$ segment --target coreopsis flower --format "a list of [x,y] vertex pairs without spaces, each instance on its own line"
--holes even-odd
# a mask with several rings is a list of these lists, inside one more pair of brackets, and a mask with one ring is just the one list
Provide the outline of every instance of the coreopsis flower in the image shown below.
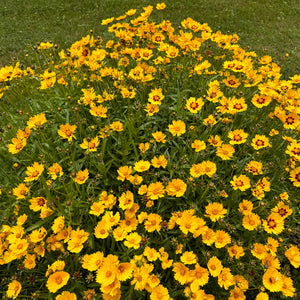
[[151,165],[149,161],[139,160],[141,161],[136,162],[134,166],[134,170],[138,172],[143,172],[147,171],[150,167]]
[[179,283],[183,285],[188,281],[189,281],[190,277],[189,269],[182,263],[178,262],[177,262],[173,264],[173,272],[175,273],[174,275],[174,279],[178,281]]
[[134,196],[132,192],[131,191],[127,191],[122,193],[118,200],[119,200],[119,207],[123,210],[129,209],[133,206],[134,202]]
[[8,288],[6,292],[7,297],[11,298],[16,299],[20,292],[22,288],[22,286],[20,282],[16,280],[13,280],[13,281],[9,283]]
[[204,141],[198,140],[194,140],[194,141],[191,146],[194,150],[195,148],[195,152],[199,152],[206,149],[206,145]]
[[283,284],[282,277],[281,273],[274,269],[268,269],[264,274],[262,280],[263,278],[263,283],[265,288],[272,292],[277,292],[281,291]]
[[44,165],[42,164],[37,163],[39,162],[34,162],[32,166],[27,167],[26,173],[27,177],[25,177],[24,181],[27,182],[33,181],[38,179],[44,170]]
[[48,289],[51,293],[55,293],[62,287],[66,285],[70,277],[70,274],[64,271],[57,271],[50,275],[47,281],[47,283],[46,285]]
[[298,247],[294,245],[290,245],[290,247],[285,251],[285,255],[288,259],[290,263],[291,263],[293,267],[298,268],[299,268],[300,264],[300,251]]
[[245,253],[243,249],[243,247],[235,245],[233,246],[232,246],[228,248],[227,247],[228,254],[229,252],[230,257],[236,257],[234,258],[238,259],[243,256],[245,255]]
[[131,278],[132,276],[133,269],[133,265],[130,263],[121,263],[117,265],[116,275],[117,279],[121,281],[126,281],[126,280]]
[[54,163],[53,165],[48,168],[48,173],[51,177],[52,180],[54,180],[63,175],[62,167],[57,163]]
[[253,207],[253,203],[245,199],[240,203],[239,204],[239,211],[244,215],[250,215],[252,212]]
[[242,223],[243,227],[251,231],[257,229],[257,228],[261,223],[260,217],[257,214],[253,213],[250,212],[249,214],[245,215],[244,215]]
[[237,129],[233,131],[231,131],[228,133],[228,137],[232,140],[229,143],[233,145],[237,144],[241,144],[246,142],[247,141],[248,133],[244,132],[244,130],[242,129]]
[[223,141],[221,140],[220,136],[216,135],[214,136],[210,136],[208,140],[209,144],[215,147],[218,147],[222,145]]
[[226,232],[222,230],[217,230],[215,233],[216,238],[215,241],[215,247],[218,248],[222,248],[224,247],[231,242],[231,238],[229,234]]
[[166,5],[163,1],[162,3],[157,3],[156,8],[157,10],[161,10],[165,9]]
[[71,125],[68,123],[60,125],[60,127],[57,132],[61,137],[63,139],[67,139],[68,141],[72,141],[73,137],[75,140],[76,138],[74,134],[77,127],[76,125]]
[[79,184],[84,184],[87,180],[89,176],[89,172],[88,169],[84,169],[86,170],[80,170],[76,175],[74,179],[73,177],[74,182],[78,183]]
[[55,234],[60,232],[61,231],[62,231],[65,226],[65,221],[64,223],[65,219],[64,216],[60,216],[55,219],[54,218],[53,225],[51,227],[52,230]]
[[106,239],[109,235],[109,231],[111,230],[111,227],[108,221],[104,219],[102,219],[102,220],[98,222],[94,230],[94,234],[96,238],[102,239]]
[[152,133],[152,135],[156,142],[158,142],[165,143],[166,141],[166,136],[163,132],[159,131],[155,131],[157,132]]
[[209,115],[208,117],[203,120],[203,124],[206,126],[212,126],[216,124],[217,124],[217,120],[215,119],[213,115]]
[[202,267],[197,263],[196,262],[195,269],[190,271],[190,280],[192,281],[191,286],[191,291],[196,292],[200,289],[198,288],[207,284],[209,280],[209,273],[207,269]]
[[56,73],[52,71],[47,70],[40,76],[41,80],[41,84],[40,89],[46,89],[53,86],[56,81]]
[[77,300],[77,297],[75,293],[72,293],[68,291],[63,291],[62,293],[56,296],[55,300]]
[[243,291],[243,290],[238,287],[234,287],[230,292],[230,296],[229,296],[228,300],[246,300],[246,297]]
[[128,181],[130,174],[131,176],[132,171],[133,171],[131,166],[124,166],[120,167],[117,171],[119,176],[117,178],[118,180],[125,181],[126,178]]
[[25,198],[29,192],[30,189],[23,183],[20,183],[17,187],[13,189],[13,195],[16,196],[17,199],[25,199]]
[[269,300],[269,295],[268,294],[264,292],[260,292],[259,295],[258,293],[255,299],[256,300]]
[[263,164],[261,162],[255,161],[251,161],[246,165],[245,170],[246,171],[252,173],[254,175],[258,175],[264,173],[262,172]]
[[162,89],[160,88],[154,88],[156,89],[152,89],[148,96],[148,101],[152,104],[157,105],[161,105],[161,101],[166,97],[162,94]]
[[209,246],[213,244],[216,240],[216,233],[211,229],[206,226],[203,229],[202,235],[201,233],[203,243],[204,243]]
[[221,203],[213,202],[215,203],[210,203],[206,206],[205,210],[206,214],[205,216],[210,218],[211,220],[211,221],[215,222],[220,219],[224,217],[224,216],[227,212],[227,209],[224,208],[222,203]]
[[94,106],[89,110],[90,114],[94,116],[103,118],[107,118],[107,107],[105,107],[100,104],[99,106]]
[[49,42],[41,42],[38,47],[38,49],[44,49],[42,50],[48,49],[52,47],[53,47],[54,44]]
[[202,106],[203,108],[204,103],[202,98],[197,98],[197,99],[194,97],[190,97],[186,102],[186,109],[187,109],[192,113],[196,113],[201,110]]
[[258,108],[263,108],[261,107],[267,106],[271,103],[272,99],[273,98],[269,95],[261,94],[255,94],[251,100],[252,104]]
[[273,146],[269,143],[269,138],[264,135],[254,135],[256,136],[252,139],[251,146],[256,150],[258,150],[264,148]]
[[173,136],[180,136],[186,132],[186,125],[183,121],[179,120],[177,121],[173,120],[172,122],[173,123],[168,126],[169,128],[169,130]]
[[160,231],[161,227],[162,219],[160,215],[152,213],[148,214],[147,218],[144,222],[144,225],[147,232],[154,232],[156,230],[158,232]]
[[267,220],[263,220],[263,225],[266,232],[270,233],[277,234],[281,233],[284,229],[284,218],[283,218],[277,213],[272,213],[268,216]]
[[125,239],[124,245],[129,248],[133,248],[136,249],[140,248],[140,243],[142,239],[142,237],[136,232],[132,233],[131,233],[126,236]]
[[234,190],[240,189],[238,190],[244,191],[249,188],[250,188],[250,179],[246,176],[242,174],[238,177],[234,175],[233,178],[232,182],[231,180],[230,182]]
[[295,295],[296,290],[294,286],[293,285],[293,280],[290,278],[282,274],[281,273],[281,278],[283,282],[283,284],[281,290],[282,294],[287,297],[294,297]]
[[170,181],[166,187],[166,191],[169,196],[172,196],[179,197],[183,196],[186,190],[187,186],[185,182],[184,182],[180,179],[173,179],[171,182]]
[[264,257],[262,259],[262,265],[263,265],[265,269],[276,269],[276,270],[280,269],[280,262],[278,258],[270,253],[269,253]]
[[120,132],[123,131],[123,125],[120,121],[116,121],[110,124],[110,129],[114,131]]
[[232,158],[235,151],[234,147],[229,144],[222,144],[221,146],[217,148],[216,155],[220,157],[223,160],[230,160]]
[[30,255],[32,254],[27,254],[25,257],[24,261],[23,262],[25,268],[28,269],[34,269],[36,265],[36,255],[34,254]]
[[82,267],[90,271],[94,271],[98,270],[101,266],[103,262],[104,258],[104,256],[103,252],[99,251],[96,252],[91,254],[86,254],[83,256],[82,263]]
[[161,155],[158,157],[155,156],[151,161],[151,164],[156,168],[161,168],[159,167],[166,168],[168,162],[167,158],[163,155]]
[[155,261],[160,257],[160,253],[156,251],[156,249],[155,248],[145,247],[143,254],[146,258],[147,256],[147,260],[151,262]]
[[181,256],[180,258],[181,262],[185,264],[186,265],[191,264],[195,264],[197,261],[197,257],[193,251],[185,251]]
[[159,112],[159,106],[154,104],[148,103],[147,102],[145,109],[143,110],[147,112],[147,116],[152,116],[156,113]]
[[79,145],[82,149],[86,149],[88,153],[89,152],[93,152],[97,151],[97,147],[98,147],[100,142],[97,136],[95,138],[89,139],[84,138],[83,143]]
[[233,275],[231,274],[231,270],[228,268],[223,268],[218,276],[218,283],[220,287],[224,287],[224,289],[228,290],[228,289],[234,282]]
[[294,169],[290,172],[290,180],[294,183],[292,184],[296,187],[300,187],[300,167],[298,167]]
[[149,149],[150,145],[149,143],[140,143],[139,146],[139,148],[142,154],[145,154],[148,149]]
[[152,200],[156,200],[163,197],[165,192],[165,189],[162,183],[160,182],[154,182],[156,183],[151,183],[147,188],[146,194],[147,192],[147,197]]
[[43,227],[40,228],[35,230],[33,230],[29,235],[29,239],[31,242],[35,244],[40,242],[45,238],[47,234],[47,230]]
[[210,273],[213,277],[217,277],[219,275],[223,268],[221,261],[215,256],[214,256],[210,258],[207,264],[207,267]]
[[277,205],[271,210],[273,213],[278,213],[281,217],[285,219],[286,218],[293,213],[293,210],[287,205],[285,205],[283,201],[279,201]]
[[30,117],[29,121],[28,119],[27,125],[29,129],[36,129],[41,125],[42,125],[47,122],[47,121],[46,117],[44,113],[42,113],[37,115],[36,115],[32,117]]
[[15,154],[21,151],[26,145],[27,141],[26,139],[12,138],[11,142],[13,143],[9,144],[8,145],[8,151],[13,154]]

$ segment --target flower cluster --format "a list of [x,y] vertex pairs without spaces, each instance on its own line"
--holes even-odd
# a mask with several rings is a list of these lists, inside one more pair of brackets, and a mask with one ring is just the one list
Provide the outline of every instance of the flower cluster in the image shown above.
[[0,231],[0,270],[7,297],[15,299],[19,296],[38,298],[73,299],[145,299],[158,300],[181,299],[269,299],[299,296],[300,279],[296,269],[300,266],[299,226],[300,148],[299,134],[300,128],[300,74],[282,80],[279,66],[267,55],[261,57],[238,46],[238,36],[213,32],[209,26],[188,18],[182,21],[178,32],[167,19],[155,24],[151,17],[165,8],[164,2],[156,5],[144,7],[139,15],[134,8],[117,17],[101,21],[113,38],[105,41],[90,34],[73,44],[66,50],[59,50],[51,43],[42,43],[34,50],[40,66],[24,68],[18,63],[0,69],[0,118],[5,122],[1,131],[0,153],[3,160],[0,187],[0,207],[3,212]]

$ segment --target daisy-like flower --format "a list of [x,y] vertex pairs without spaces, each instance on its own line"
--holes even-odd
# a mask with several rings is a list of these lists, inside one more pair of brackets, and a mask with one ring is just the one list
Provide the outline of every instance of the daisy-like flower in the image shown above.
[[223,160],[230,160],[232,158],[235,151],[234,147],[229,144],[222,144],[221,146],[217,148],[216,155],[220,157]]
[[156,142],[166,143],[166,136],[163,132],[159,131],[155,131],[157,132],[152,133],[152,135]]
[[170,182],[169,182],[166,188],[168,195],[172,196],[179,197],[183,196],[186,190],[187,186],[185,182],[184,182],[180,179],[174,179]]
[[22,288],[21,283],[19,281],[15,280],[13,280],[8,286],[8,290],[6,292],[7,297],[15,299],[19,294]]
[[235,245],[233,246],[232,246],[227,249],[230,256],[231,257],[236,257],[234,258],[239,259],[241,257],[245,255],[243,248],[243,247]]
[[89,172],[88,169],[84,169],[86,170],[81,170],[76,174],[75,178],[73,178],[74,181],[79,184],[84,184],[87,180],[89,176]]
[[62,167],[57,163],[55,163],[50,167],[48,169],[48,173],[51,177],[52,180],[54,180],[63,175]]
[[139,172],[143,172],[147,171],[150,167],[151,166],[150,162],[141,160],[137,162],[136,161],[134,168],[135,171]]
[[207,264],[207,266],[211,275],[214,277],[217,277],[220,273],[221,272],[223,267],[221,261],[215,256],[214,256],[210,258]]
[[72,293],[68,291],[63,291],[62,294],[57,295],[55,299],[56,300],[77,300],[77,297],[75,293]]
[[238,190],[244,191],[249,188],[250,188],[250,179],[246,176],[242,174],[238,178],[237,176],[233,176],[233,180],[231,181],[230,182],[234,190],[240,189]]
[[31,129],[36,129],[41,125],[42,125],[47,122],[47,120],[44,113],[42,113],[37,115],[36,115],[30,118],[28,122],[27,123],[28,128]]
[[228,212],[226,211],[228,210],[224,209],[223,204],[215,202],[213,203],[211,203],[206,206],[206,214],[205,216],[210,218],[213,222],[215,222],[220,219],[224,217],[224,215]]
[[300,264],[300,251],[298,247],[294,245],[290,245],[289,250],[288,248],[285,252],[285,255],[293,266],[296,268],[299,268]]
[[228,137],[232,140],[229,143],[233,145],[236,144],[241,144],[246,142],[247,141],[248,133],[244,132],[244,130],[242,129],[235,129],[237,130],[231,131],[228,133]]
[[161,155],[158,157],[155,156],[151,161],[151,164],[156,168],[161,168],[159,167],[165,168],[167,165],[168,161],[164,155]]
[[13,195],[16,196],[17,199],[25,199],[25,198],[29,191],[29,189],[24,183],[20,183],[17,187],[13,189]]
[[256,214],[254,213],[250,213],[246,215],[244,215],[242,223],[244,228],[251,231],[256,229],[261,223],[260,217]]
[[120,132],[123,131],[123,125],[120,121],[116,121],[111,124],[110,125],[110,129],[114,131]]
[[263,283],[266,289],[267,289],[272,292],[277,292],[281,291],[283,284],[282,277],[281,273],[274,269],[269,269],[264,273],[263,278]]
[[253,205],[253,203],[245,199],[239,204],[239,211],[244,215],[248,215],[252,213]]
[[147,188],[147,197],[152,200],[156,200],[163,197],[165,192],[165,190],[163,184],[160,182],[154,182],[156,183],[151,183]]
[[89,139],[84,138],[83,143],[79,145],[82,149],[86,149],[89,152],[93,152],[97,151],[97,147],[98,147],[100,142],[97,136],[95,138]]
[[136,249],[140,248],[140,243],[142,239],[142,237],[136,232],[126,235],[124,245],[129,248],[133,248]]
[[161,105],[161,101],[166,97],[162,94],[162,89],[160,88],[154,88],[156,89],[152,89],[151,92],[148,97],[148,101],[152,104],[157,105]]
[[24,181],[27,182],[33,181],[38,179],[44,170],[44,165],[42,164],[37,163],[39,162],[33,162],[35,163],[31,166],[27,167],[27,169],[26,173],[27,177],[25,177]]
[[269,143],[269,138],[264,135],[254,135],[256,136],[252,139],[251,146],[256,150],[258,150],[264,148],[273,146]]
[[252,173],[254,175],[258,175],[264,173],[262,172],[263,164],[261,162],[255,161],[251,161],[246,165],[245,169],[246,171]]
[[284,218],[283,218],[277,213],[272,213],[268,216],[267,220],[263,220],[263,225],[266,232],[270,233],[277,234],[281,233],[284,229]]
[[194,140],[194,141],[191,146],[194,150],[195,148],[195,152],[199,152],[206,149],[206,145],[204,141],[198,140]]
[[177,121],[173,120],[172,122],[173,123],[169,125],[169,130],[173,136],[180,136],[186,132],[186,125],[183,121],[179,120]]
[[290,172],[290,180],[294,183],[292,184],[296,187],[300,187],[300,167],[298,167],[294,169]]
[[27,140],[25,139],[12,138],[12,141],[11,139],[12,144],[8,144],[8,151],[13,154],[15,154],[19,152],[26,146]]
[[203,99],[201,98],[196,99],[195,97],[190,97],[186,102],[186,106],[185,106],[190,112],[195,114],[196,113],[201,110],[201,109],[204,104]]
[[64,271],[57,271],[50,275],[47,281],[47,283],[46,285],[48,289],[51,293],[55,293],[62,287],[66,285],[70,277],[69,273],[68,273]]
[[62,124],[58,130],[58,134],[60,135],[62,139],[67,139],[68,141],[72,141],[73,137],[75,140],[76,138],[74,134],[77,127],[76,125],[71,125],[68,123],[64,124]]
[[229,268],[223,268],[221,272],[218,276],[218,285],[219,283],[220,287],[224,287],[224,289],[228,290],[229,287],[234,284],[233,276]]

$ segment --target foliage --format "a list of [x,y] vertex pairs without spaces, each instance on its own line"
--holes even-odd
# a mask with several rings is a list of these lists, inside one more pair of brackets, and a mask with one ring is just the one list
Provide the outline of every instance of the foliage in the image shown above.
[[[30,57],[35,59],[34,66],[22,67],[19,62],[0,69],[1,95],[1,193],[0,268],[2,280],[0,284],[7,297],[29,297],[42,299],[198,299],[258,299],[296,297],[300,283],[296,268],[300,266],[298,190],[300,186],[299,95],[300,75],[295,75],[286,80],[281,79],[281,68],[267,55],[261,57],[238,46],[238,35],[226,35],[190,18],[183,20],[178,31],[164,17],[156,24],[151,15],[154,8],[148,5],[138,14],[134,8],[119,17],[104,19],[102,23],[114,37],[106,41],[91,34],[76,42],[67,50],[61,50],[50,42],[41,42]],[[166,4],[160,3],[155,8],[162,13]]]

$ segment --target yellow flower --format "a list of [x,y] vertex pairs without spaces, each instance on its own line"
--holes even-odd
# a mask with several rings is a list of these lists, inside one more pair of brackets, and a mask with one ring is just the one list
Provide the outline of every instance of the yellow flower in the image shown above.
[[294,169],[290,172],[290,180],[294,183],[292,184],[296,187],[300,187],[300,167],[298,167]]
[[151,161],[151,164],[156,168],[163,167],[161,168],[165,168],[167,165],[167,163],[168,161],[164,155],[161,155],[158,157],[155,156]]
[[215,234],[216,236],[215,242],[215,246],[216,248],[220,248],[224,247],[231,242],[231,239],[230,235],[226,232],[222,230],[217,230]]
[[252,213],[253,205],[253,203],[249,201],[244,199],[240,204],[239,202],[239,211],[244,215],[248,215]]
[[283,285],[282,276],[277,270],[273,269],[269,269],[264,273],[263,278],[263,283],[266,289],[267,289],[272,292],[277,292],[281,291]]
[[220,157],[223,160],[230,160],[232,158],[235,151],[234,147],[229,144],[222,144],[221,146],[217,148],[216,155]]
[[61,137],[63,139],[67,139],[68,141],[72,141],[73,137],[75,140],[76,138],[74,134],[77,127],[76,125],[71,125],[68,123],[67,123],[63,125],[60,125],[60,129],[58,129],[58,133]]
[[222,287],[227,290],[234,282],[233,277],[229,268],[223,268],[221,272],[218,276],[218,284]]
[[137,162],[136,162],[134,166],[134,170],[138,172],[143,172],[147,171],[150,167],[151,166],[150,162],[141,160]]
[[260,217],[257,214],[253,213],[250,212],[249,214],[245,215],[244,215],[242,223],[243,227],[251,231],[256,229],[261,223]]
[[54,163],[51,167],[48,168],[48,174],[52,177],[50,178],[54,180],[57,179],[59,176],[60,178],[63,174],[62,168],[58,163]]
[[84,138],[83,143],[79,146],[83,149],[87,149],[88,152],[93,152],[97,151],[97,148],[100,142],[97,136],[95,138],[89,139]]
[[62,287],[66,285],[70,277],[69,273],[68,273],[64,271],[57,271],[49,276],[48,280],[46,285],[48,289],[51,293],[55,293]]
[[169,182],[166,188],[166,190],[169,196],[172,196],[179,197],[183,196],[185,192],[187,187],[186,183],[185,183],[180,179],[174,179],[170,182]]
[[236,257],[234,258],[238,259],[243,256],[245,255],[243,248],[240,246],[235,245],[231,247],[230,247],[227,249],[230,256],[231,257]]
[[224,217],[224,215],[228,212],[226,211],[228,210],[224,209],[223,204],[215,202],[213,203],[209,203],[206,207],[206,214],[205,216],[210,218],[213,222],[215,222],[220,219]]
[[151,183],[147,188],[146,194],[147,192],[147,197],[152,200],[156,200],[163,197],[165,192],[165,190],[163,184],[160,182],[154,182],[156,183]]
[[158,3],[156,6],[157,11],[158,10],[162,10],[165,9],[166,5],[163,1],[162,3]]
[[129,248],[133,248],[136,249],[140,248],[140,243],[142,239],[142,237],[136,232],[126,235],[124,245]]
[[230,182],[234,190],[240,189],[238,190],[244,191],[249,188],[250,188],[250,180],[247,176],[243,175],[238,176],[240,177],[234,176],[233,175],[233,180],[231,181]]
[[31,117],[27,123],[28,128],[31,129],[35,129],[39,128],[40,125],[42,125],[47,122],[47,120],[44,113],[40,113],[42,114],[35,115],[34,117]]
[[16,299],[20,292],[22,287],[19,281],[15,280],[13,280],[10,284],[9,282],[7,293],[6,291],[7,297],[9,297],[15,299]]
[[270,233],[277,234],[281,233],[284,229],[284,218],[283,218],[277,213],[272,213],[268,216],[267,220],[263,220],[263,225],[266,232]]
[[44,165],[42,164],[37,163],[39,162],[33,162],[35,163],[31,166],[27,167],[27,169],[26,173],[27,177],[25,177],[24,181],[27,182],[33,181],[38,179],[44,170]]
[[13,154],[15,154],[21,151],[26,145],[27,140],[25,139],[12,138],[12,144],[8,144],[8,151]]
[[290,248],[285,251],[285,255],[288,259],[292,265],[293,266],[296,268],[299,268],[300,264],[300,251],[298,247],[294,245],[290,245]]
[[196,113],[201,110],[201,109],[204,104],[203,99],[201,98],[196,99],[195,97],[191,97],[186,101],[186,105],[185,107],[192,113]]
[[185,251],[181,256],[180,258],[181,262],[185,264],[185,265],[190,264],[195,264],[197,261],[197,256],[192,252],[194,251]]
[[139,146],[139,148],[142,154],[145,154],[148,149],[149,149],[150,145],[149,143],[140,143]]
[[195,148],[195,152],[199,152],[206,149],[206,145],[204,141],[198,140],[194,140],[194,141],[191,146],[194,150]]
[[152,133],[152,135],[156,141],[157,142],[165,143],[166,141],[166,135],[162,133],[164,132],[159,131],[154,132],[156,133]]
[[169,130],[173,136],[180,136],[186,132],[186,126],[184,122],[180,120],[176,121],[174,120],[173,119],[172,124],[169,125]]
[[85,254],[82,260],[82,267],[90,271],[94,271],[98,270],[101,266],[103,262],[104,256],[103,252],[97,251],[98,252],[91,254]]
[[77,300],[77,297],[75,293],[72,293],[68,291],[63,291],[62,294],[56,296],[55,300]]
[[123,131],[123,125],[120,121],[117,121],[113,122],[111,125],[110,123],[110,127],[113,131],[117,131],[119,132]]
[[210,258],[207,264],[207,266],[211,275],[214,277],[217,277],[220,273],[221,272],[223,267],[221,261],[215,256],[214,256]]
[[148,97],[148,101],[152,104],[157,105],[161,105],[161,101],[165,98],[163,94],[162,93],[162,89],[160,88],[154,88],[156,89],[152,89],[151,92]]
[[84,169],[86,170],[81,170],[77,173],[75,178],[73,178],[74,181],[79,184],[84,184],[87,180],[89,176],[89,172],[88,169]]
[[268,137],[267,137],[263,135],[254,135],[256,136],[252,139],[251,146],[256,150],[257,150],[268,147],[271,147],[271,143],[270,145],[269,141]]
[[237,129],[233,131],[231,131],[228,133],[228,137],[231,139],[230,144],[234,145],[235,144],[241,144],[246,142],[248,135],[249,134],[243,131],[245,130],[241,129]]
[[15,195],[17,199],[25,199],[25,198],[27,195],[29,191],[29,189],[24,183],[20,183],[17,187],[13,189],[13,195]]

